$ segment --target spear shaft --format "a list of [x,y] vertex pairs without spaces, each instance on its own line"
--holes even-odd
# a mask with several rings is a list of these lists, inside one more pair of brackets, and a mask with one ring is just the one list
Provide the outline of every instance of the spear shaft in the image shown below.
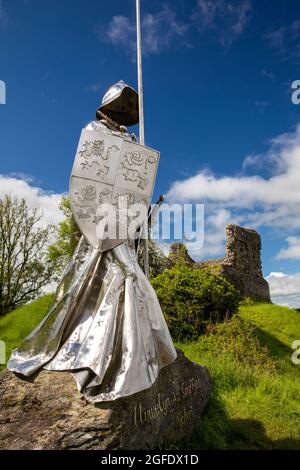
[[139,105],[139,132],[140,142],[143,146],[145,144],[144,137],[144,117],[143,94],[143,86],[142,63],[142,46],[141,31],[140,8],[140,0],[136,0],[136,14],[137,36],[137,57],[138,79]]
[[[143,94],[143,86],[142,63],[142,48],[141,29],[140,6],[140,0],[136,0],[136,17],[137,39],[137,58],[138,80],[139,109],[139,136],[140,144],[145,145],[144,134],[144,117]],[[147,221],[145,221],[144,234],[144,271],[147,278],[149,278],[149,273],[148,236],[148,232]]]

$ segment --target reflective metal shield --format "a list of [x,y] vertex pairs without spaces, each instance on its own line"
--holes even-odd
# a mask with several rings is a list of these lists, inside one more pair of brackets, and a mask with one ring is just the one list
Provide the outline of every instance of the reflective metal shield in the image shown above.
[[[159,152],[100,129],[94,130],[83,129],[81,135],[72,171],[70,185],[70,196],[72,212],[78,227],[92,245],[102,251],[112,248],[128,238],[128,227],[132,230],[134,226],[138,227],[141,219],[138,214],[146,213],[151,202],[156,176],[159,159]],[[140,211],[136,210],[140,207]]]

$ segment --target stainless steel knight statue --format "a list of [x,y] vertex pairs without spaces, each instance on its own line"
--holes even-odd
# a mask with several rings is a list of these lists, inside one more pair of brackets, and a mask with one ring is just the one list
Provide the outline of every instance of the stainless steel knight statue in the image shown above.
[[[138,226],[143,214],[147,216],[155,179],[159,156],[158,152],[128,140],[121,136],[115,135],[98,126],[94,130],[84,129],[82,132],[72,172],[70,188],[71,208],[78,226],[89,242],[96,248],[106,250],[120,243],[124,237],[132,237],[138,227],[133,225],[135,219]],[[141,217],[133,217],[140,213]]]
[[141,219],[138,215],[147,212],[151,200],[159,158],[158,152],[137,143],[134,135],[128,133],[127,127],[138,123],[138,97],[134,89],[120,81],[107,91],[96,114],[96,120],[88,124],[82,132],[70,179],[70,196],[73,215],[82,235],[72,258],[66,268],[59,284],[50,310],[42,321],[18,349],[14,350],[8,364],[9,369],[27,377],[42,369],[71,372],[75,378],[78,388],[90,402],[110,401],[128,396],[148,388],[155,382],[161,369],[176,360],[176,353],[155,292],[138,264],[133,233],[140,229]]

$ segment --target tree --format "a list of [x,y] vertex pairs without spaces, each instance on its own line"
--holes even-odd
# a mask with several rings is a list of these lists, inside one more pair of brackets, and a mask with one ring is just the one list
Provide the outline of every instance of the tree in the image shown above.
[[41,221],[43,214],[38,208],[28,208],[25,198],[19,199],[10,195],[4,195],[0,197],[0,316],[2,316],[14,308],[27,302],[33,299],[40,294],[43,289],[50,283],[56,270],[56,263],[49,258],[47,248],[53,235],[53,226],[41,227]]
[[60,275],[66,265],[72,256],[81,235],[79,228],[77,226],[71,211],[70,200],[68,196],[62,196],[59,208],[63,213],[65,217],[63,221],[58,224],[58,227],[55,227],[55,232],[56,238],[53,244],[48,247],[49,258],[57,265],[57,275]]

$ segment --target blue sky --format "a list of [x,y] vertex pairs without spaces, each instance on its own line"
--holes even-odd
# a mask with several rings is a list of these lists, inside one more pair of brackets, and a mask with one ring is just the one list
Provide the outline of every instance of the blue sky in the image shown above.
[[[144,55],[145,127],[146,143],[162,152],[156,187],[155,197],[164,192],[172,202],[203,202],[206,206],[206,242],[203,250],[194,249],[194,255],[205,258],[223,256],[226,226],[231,221],[256,228],[263,236],[263,274],[280,273],[269,278],[274,298],[282,303],[300,304],[300,220],[299,216],[300,186],[300,107],[291,103],[291,83],[300,78],[300,8],[298,0],[180,0],[174,1],[142,0]],[[122,79],[136,86],[136,69],[134,43],[134,0],[0,0],[0,80],[5,81],[7,90],[6,105],[0,105],[0,133],[1,139],[0,182],[2,189],[26,195],[31,202],[40,204],[49,220],[58,220],[57,203],[61,194],[67,191],[70,172],[81,128],[91,119],[102,96],[110,84]]]

